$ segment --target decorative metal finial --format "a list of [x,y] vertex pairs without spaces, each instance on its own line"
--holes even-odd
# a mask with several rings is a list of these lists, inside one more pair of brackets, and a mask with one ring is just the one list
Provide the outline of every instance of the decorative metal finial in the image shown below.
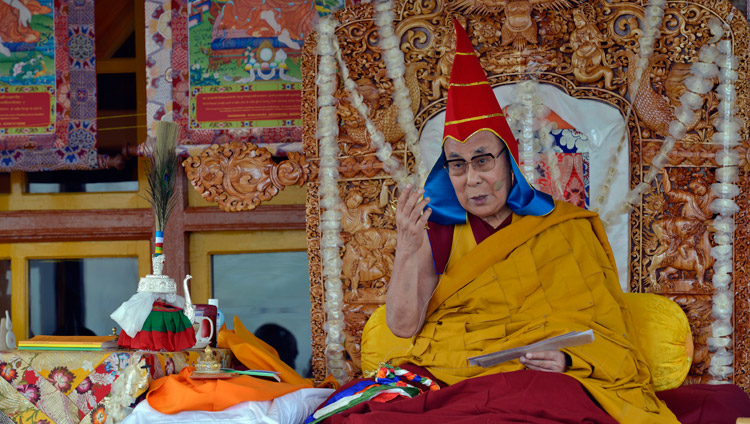
[[163,275],[163,269],[164,265],[165,257],[164,254],[152,257],[152,263],[154,275],[159,276]]
[[152,257],[152,262],[154,273],[141,278],[138,285],[138,292],[150,292],[170,294],[177,294],[177,286],[175,281],[167,275],[163,275],[163,268],[165,260],[165,255],[160,255]]

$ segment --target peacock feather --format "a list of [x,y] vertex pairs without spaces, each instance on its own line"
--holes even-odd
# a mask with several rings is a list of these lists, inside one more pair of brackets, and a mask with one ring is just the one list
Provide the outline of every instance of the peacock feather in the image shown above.
[[164,231],[168,219],[176,203],[176,172],[178,164],[177,150],[177,140],[179,132],[179,125],[173,122],[161,121],[157,123],[155,142],[147,145],[146,149],[149,159],[147,166],[147,176],[149,201],[153,208],[155,219],[156,231]]

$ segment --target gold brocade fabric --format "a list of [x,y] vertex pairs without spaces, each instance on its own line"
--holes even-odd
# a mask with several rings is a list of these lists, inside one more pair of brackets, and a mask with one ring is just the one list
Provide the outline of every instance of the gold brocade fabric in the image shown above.
[[428,309],[426,321],[411,348],[404,356],[392,358],[395,363],[411,362],[427,368],[439,379],[450,384],[472,377],[523,369],[518,359],[487,368],[467,365],[469,357],[525,345],[572,331],[594,329],[595,341],[587,345],[564,349],[572,358],[572,365],[566,373],[580,381],[602,407],[619,422],[638,423],[677,423],[676,418],[654,394],[650,374],[635,341],[628,336],[632,327],[630,315],[626,308],[610,249],[597,215],[560,201],[553,212],[543,217],[515,216],[511,225],[498,231],[477,246],[469,224],[456,227],[447,271],[441,277]]
[[[122,406],[128,406],[148,385],[148,381],[139,381],[143,378],[157,378],[178,372],[187,366],[194,366],[201,352],[189,350],[178,352],[150,352],[117,350],[111,351],[62,351],[17,350],[0,353],[0,410],[17,423],[71,423],[94,424],[105,423],[112,413],[120,410]],[[132,388],[118,382],[134,363],[146,367],[148,371],[127,382]],[[229,362],[232,355],[227,349],[218,349],[225,367]],[[117,393],[119,402],[126,402],[127,405],[116,404],[110,401]],[[125,396],[116,390],[129,392]]]

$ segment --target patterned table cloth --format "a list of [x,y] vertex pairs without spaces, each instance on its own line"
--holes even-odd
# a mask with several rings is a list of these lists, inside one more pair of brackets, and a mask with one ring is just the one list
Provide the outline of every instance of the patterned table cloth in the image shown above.
[[[200,354],[200,349],[177,352],[111,351],[15,351],[0,353],[0,410],[16,423],[51,424],[98,424],[118,422],[126,416],[132,403],[147,390],[149,383],[154,379],[178,372],[186,366],[194,366]],[[224,349],[214,349],[221,355],[223,367],[229,365],[231,358],[231,351]]]

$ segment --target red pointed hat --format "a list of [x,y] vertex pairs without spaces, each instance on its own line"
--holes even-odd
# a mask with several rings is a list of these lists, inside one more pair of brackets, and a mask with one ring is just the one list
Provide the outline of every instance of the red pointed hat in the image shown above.
[[[515,178],[506,202],[512,211],[519,215],[544,216],[554,209],[554,200],[547,194],[536,190],[524,177],[518,166],[518,145],[506,120],[505,115],[496,98],[471,42],[463,27],[454,18],[454,24],[457,38],[455,55],[448,89],[443,142],[449,137],[463,143],[471,136],[480,131],[491,131],[503,141],[511,153],[510,164],[512,172]],[[424,186],[425,196],[430,198],[429,206],[432,210],[430,221],[445,225],[466,223],[466,211],[459,202],[449,176],[443,167],[446,158],[443,151],[429,173]]]
[[488,130],[494,132],[507,146],[513,157],[518,161],[518,145],[506,120],[504,112],[498,103],[472,44],[465,30],[458,21],[453,19],[456,35],[456,48],[447,97],[446,118],[443,139],[444,144],[446,138],[450,137],[462,143],[472,135],[481,130]]

